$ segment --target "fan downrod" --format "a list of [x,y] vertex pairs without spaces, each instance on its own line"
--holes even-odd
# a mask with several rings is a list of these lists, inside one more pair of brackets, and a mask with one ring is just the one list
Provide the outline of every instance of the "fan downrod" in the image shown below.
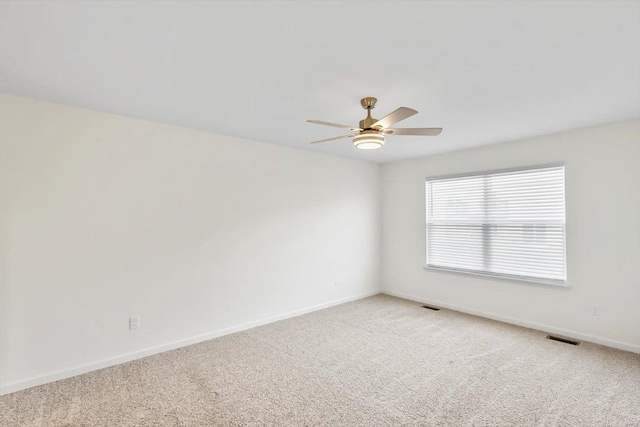
[[374,119],[371,115],[371,110],[374,109],[377,102],[377,98],[373,97],[366,97],[361,99],[361,105],[367,112],[367,117],[359,122],[360,128],[365,129],[371,129],[371,125],[377,122],[377,119]]

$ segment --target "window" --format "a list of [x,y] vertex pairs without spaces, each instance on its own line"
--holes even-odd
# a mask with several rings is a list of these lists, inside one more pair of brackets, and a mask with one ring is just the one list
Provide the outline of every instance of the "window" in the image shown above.
[[427,221],[426,239],[427,267],[563,285],[566,281],[564,166],[554,166],[431,179],[426,181]]

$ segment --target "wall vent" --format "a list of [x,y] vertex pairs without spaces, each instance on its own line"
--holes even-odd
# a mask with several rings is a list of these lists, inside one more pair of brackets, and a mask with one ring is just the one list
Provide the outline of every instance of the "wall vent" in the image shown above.
[[423,308],[429,309],[435,311],[439,311],[440,309],[441,308],[426,305],[422,305],[422,309]]
[[581,342],[570,339],[551,335],[547,335],[546,338],[552,340],[572,345],[577,346],[581,343]]

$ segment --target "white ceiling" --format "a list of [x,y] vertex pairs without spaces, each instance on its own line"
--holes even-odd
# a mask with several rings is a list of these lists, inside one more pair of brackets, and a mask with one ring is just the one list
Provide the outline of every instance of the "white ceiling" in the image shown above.
[[[170,124],[376,162],[385,162],[551,133],[562,130],[640,117],[640,1],[564,2],[488,1],[446,2],[2,2],[0,7],[0,88],[2,92]],[[365,95],[379,98],[374,117],[380,118],[401,105],[414,108],[420,113],[402,123],[403,127],[442,126],[445,131],[438,137],[391,136],[383,149],[371,151],[356,150],[347,139],[310,146],[308,141],[340,135],[342,130],[304,123],[309,118],[354,125],[365,115],[358,102]]]

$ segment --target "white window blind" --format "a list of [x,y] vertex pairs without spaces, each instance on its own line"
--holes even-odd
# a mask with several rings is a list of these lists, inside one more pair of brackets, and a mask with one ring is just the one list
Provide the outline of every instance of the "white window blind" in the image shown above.
[[523,170],[495,172],[478,175],[429,179],[426,184],[427,218],[427,267],[560,284],[566,283],[564,165]]

